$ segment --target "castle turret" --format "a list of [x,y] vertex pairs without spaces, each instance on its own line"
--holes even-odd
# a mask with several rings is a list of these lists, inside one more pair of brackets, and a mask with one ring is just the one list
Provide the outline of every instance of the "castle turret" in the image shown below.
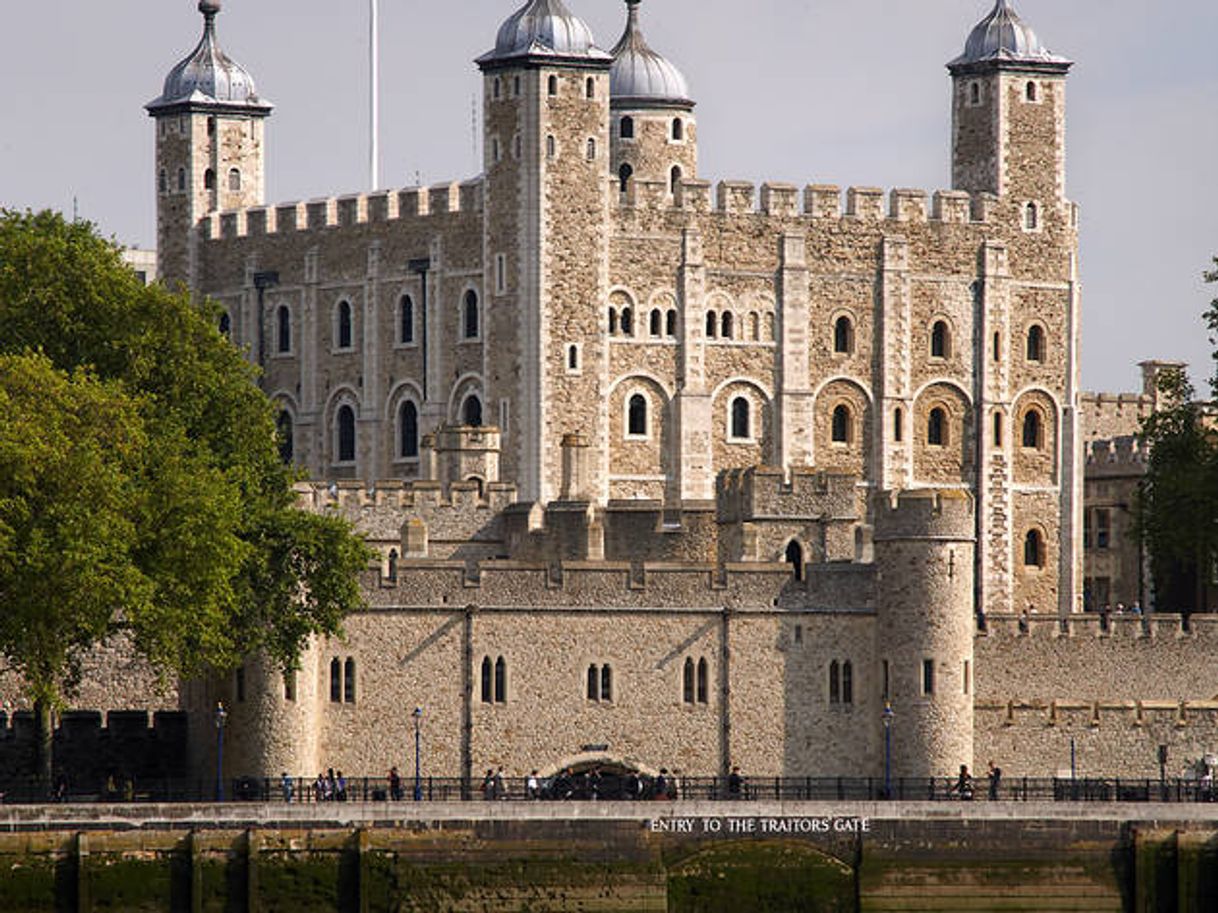
[[694,105],[685,78],[671,62],[650,48],[643,35],[639,15],[640,0],[627,0],[628,16],[625,32],[612,51],[614,60],[611,71],[612,143],[612,172],[617,178],[620,192],[627,195],[631,182],[654,182],[670,197],[679,194],[682,181],[695,179],[697,171],[696,123],[693,114]]
[[200,0],[198,7],[204,18],[204,33],[197,47],[168,74],[161,95],[145,107],[156,122],[156,166],[158,233],[158,274],[164,281],[194,284],[196,232],[199,219],[212,211],[260,205],[264,202],[264,120],[272,111],[272,104],[258,95],[251,75],[221,50],[216,39],[215,19],[221,8],[220,0]]
[[590,29],[559,0],[530,0],[501,26],[494,49],[477,60],[484,75],[485,184],[487,324],[492,345],[486,359],[487,397],[500,399],[504,476],[518,480],[523,500],[551,500],[559,495],[562,459],[558,445],[565,434],[602,429],[590,438],[591,461],[598,466],[606,447],[603,414],[608,353],[602,329],[602,306],[608,291],[609,54],[595,46]]
[[949,776],[962,764],[973,765],[973,640],[976,628],[974,612],[974,506],[971,496],[961,491],[918,490],[902,492],[894,503],[883,497],[876,506],[874,542],[876,575],[878,681],[882,699],[892,705],[892,776],[897,777]]
[[972,30],[963,53],[947,65],[953,79],[953,188],[972,192],[983,191],[1002,196],[1012,195],[1040,207],[1065,201],[1065,99],[1066,77],[1072,62],[1049,51],[1007,0],[997,0],[993,10]]

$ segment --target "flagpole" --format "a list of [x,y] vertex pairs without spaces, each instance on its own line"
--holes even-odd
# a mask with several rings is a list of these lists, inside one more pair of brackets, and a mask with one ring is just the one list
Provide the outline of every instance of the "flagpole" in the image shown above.
[[370,190],[377,190],[380,182],[379,173],[379,4],[379,0],[370,0],[370,63],[369,68],[370,90]]

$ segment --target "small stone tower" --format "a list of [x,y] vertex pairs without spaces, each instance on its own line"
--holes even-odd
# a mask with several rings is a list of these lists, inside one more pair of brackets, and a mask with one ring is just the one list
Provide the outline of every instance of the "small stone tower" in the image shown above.
[[[500,27],[494,49],[476,61],[484,74],[486,319],[490,342],[486,359],[487,398],[499,398],[503,444],[503,476],[518,480],[522,499],[550,501],[558,496],[561,483],[560,442],[567,433],[584,432],[601,426],[608,353],[602,330],[602,306],[608,291],[609,88],[610,55],[596,46],[590,29],[559,0],[530,0]],[[589,441],[597,464],[607,444],[603,430]]]
[[1014,197],[1037,206],[1060,205],[1065,199],[1065,80],[1072,62],[1049,52],[1028,25],[1017,14],[1008,0],[996,0],[994,9],[971,32],[963,54],[947,64],[953,80],[953,132],[952,177],[954,189]]
[[200,0],[198,7],[204,18],[204,33],[196,48],[167,75],[161,95],[145,107],[156,122],[156,172],[158,231],[158,267],[160,278],[171,283],[181,281],[193,286],[195,234],[199,220],[212,211],[260,205],[264,202],[264,121],[273,108],[268,101],[259,97],[250,74],[224,54],[216,40],[215,20],[221,6],[219,0]]
[[630,184],[647,185],[651,195],[672,199],[680,194],[681,181],[697,178],[697,134],[692,102],[685,78],[673,64],[649,47],[643,35],[639,20],[640,0],[627,0],[628,16],[625,32],[612,52],[614,58],[611,71],[612,143],[611,171],[617,179],[619,193],[629,197]]
[[875,508],[875,543],[878,680],[882,699],[891,704],[892,777],[948,776],[964,764],[973,765],[974,674],[973,643],[976,626],[974,611],[974,505],[971,497],[963,491],[918,490],[902,492],[893,502],[882,496]]

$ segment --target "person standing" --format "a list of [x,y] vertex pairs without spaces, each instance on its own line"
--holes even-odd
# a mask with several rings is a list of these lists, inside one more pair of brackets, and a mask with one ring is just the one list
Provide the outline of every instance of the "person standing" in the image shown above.
[[728,790],[729,798],[733,800],[738,800],[742,797],[743,787],[743,779],[738,766],[732,766],[728,781]]
[[285,770],[281,775],[281,792],[284,803],[291,803],[293,798],[294,786],[293,778]]
[[996,766],[993,760],[989,761],[987,777],[988,779],[988,799],[996,802],[999,798],[999,789],[1002,776],[1002,769]]
[[388,776],[389,792],[393,801],[401,801],[403,797],[402,781],[397,766],[392,766]]
[[538,775],[538,771],[534,768],[528,776],[526,780],[526,797],[531,800],[535,800],[539,798],[540,790]]

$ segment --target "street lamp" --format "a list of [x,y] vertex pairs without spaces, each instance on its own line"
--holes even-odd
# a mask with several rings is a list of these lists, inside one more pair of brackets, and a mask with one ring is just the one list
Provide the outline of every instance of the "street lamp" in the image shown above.
[[223,775],[223,746],[224,732],[228,714],[222,702],[218,700],[214,715],[214,722],[217,734],[216,798],[217,802],[224,802]]
[[421,707],[416,707],[412,713],[414,724],[415,746],[415,758],[414,801],[421,801],[422,794],[420,756],[421,734],[421,721],[423,713]]
[[1162,801],[1166,801],[1167,790],[1166,785],[1166,767],[1168,759],[1168,746],[1161,743],[1158,747],[1158,759],[1160,771],[1160,793]]
[[886,799],[891,799],[892,795],[891,788],[891,729],[894,713],[890,702],[886,701],[882,717],[885,739],[885,750],[884,795]]

